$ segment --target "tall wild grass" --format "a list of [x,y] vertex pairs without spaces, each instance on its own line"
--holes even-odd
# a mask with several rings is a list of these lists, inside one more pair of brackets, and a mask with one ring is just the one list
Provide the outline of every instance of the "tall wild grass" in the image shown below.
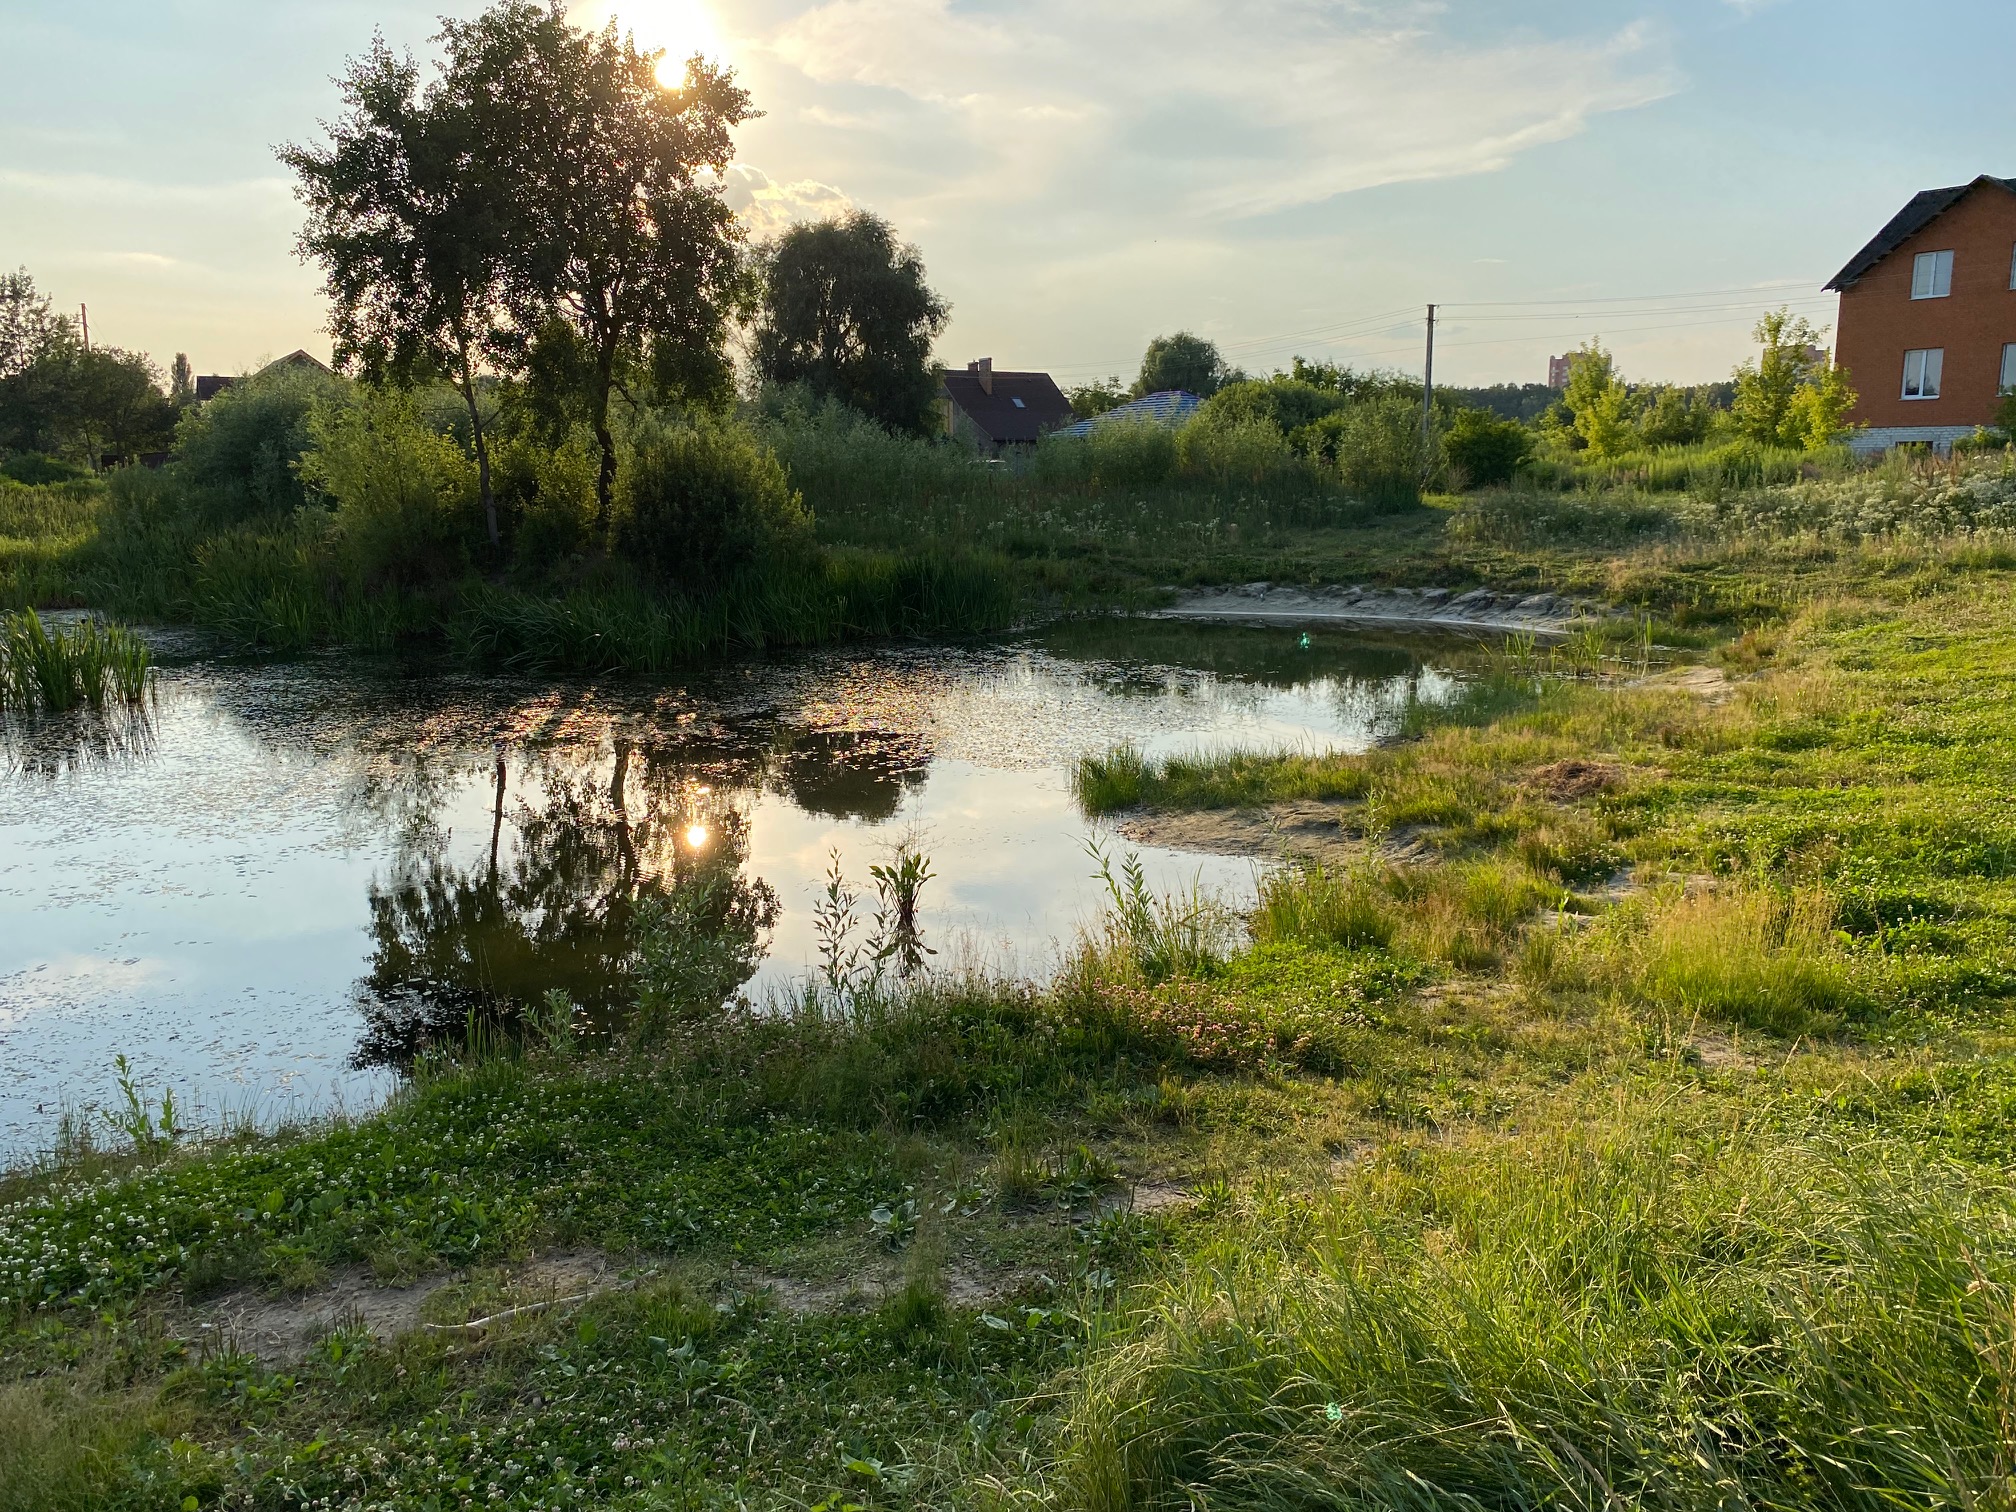
[[1059,1491],[1065,1504],[1095,1512],[1210,1506],[1217,1509],[1670,1508],[2006,1507],[2016,1432],[2016,1207],[2007,1188],[1916,1161],[1889,1147],[1825,1149],[1755,1132],[1684,1128],[1657,1107],[1631,1106],[1593,1127],[1528,1133],[1486,1149],[1408,1148],[1360,1171],[1333,1197],[1315,1203],[1258,1196],[1218,1240],[1101,1322],[1065,1404]]

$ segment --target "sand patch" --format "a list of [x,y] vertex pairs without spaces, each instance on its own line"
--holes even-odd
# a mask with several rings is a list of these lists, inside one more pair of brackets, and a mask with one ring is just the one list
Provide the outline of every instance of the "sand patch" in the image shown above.
[[1365,854],[1365,840],[1344,830],[1344,821],[1359,805],[1295,800],[1260,808],[1181,811],[1140,810],[1114,817],[1114,827],[1129,839],[1145,845],[1223,855],[1258,857],[1305,857],[1330,864],[1345,862]]
[[[463,1273],[444,1273],[403,1286],[380,1286],[363,1266],[345,1266],[333,1273],[326,1284],[302,1295],[275,1297],[252,1291],[230,1292],[196,1308],[198,1332],[225,1348],[253,1354],[270,1365],[297,1363],[317,1341],[338,1328],[361,1327],[383,1343],[422,1327],[424,1305],[443,1288],[462,1278]],[[541,1257],[511,1270],[506,1284],[511,1306],[542,1303],[614,1285],[618,1273],[609,1258],[598,1251],[575,1251]],[[460,1322],[458,1317],[435,1321]]]

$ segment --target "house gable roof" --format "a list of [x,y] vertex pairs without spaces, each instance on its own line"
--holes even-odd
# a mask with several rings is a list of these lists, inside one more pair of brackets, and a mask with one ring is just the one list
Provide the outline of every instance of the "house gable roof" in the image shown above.
[[1048,373],[995,371],[991,375],[992,393],[985,391],[978,372],[957,370],[944,373],[944,390],[951,401],[995,444],[1030,442],[1074,418],[1070,405]]
[[1884,258],[1979,186],[1990,185],[2016,195],[2016,179],[1982,175],[1967,184],[1923,191],[1916,194],[1824,288],[1844,293]]

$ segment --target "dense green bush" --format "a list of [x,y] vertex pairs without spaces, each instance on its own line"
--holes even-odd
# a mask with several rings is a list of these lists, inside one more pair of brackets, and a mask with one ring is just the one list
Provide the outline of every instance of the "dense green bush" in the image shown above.
[[24,485],[37,486],[75,482],[91,476],[88,468],[37,452],[12,454],[0,462],[0,475]]
[[1345,489],[1368,504],[1385,507],[1404,506],[1418,502],[1424,472],[1419,404],[1396,394],[1385,394],[1355,403],[1319,424],[1335,424],[1335,457]]
[[1175,428],[1148,419],[1103,424],[1082,436],[1060,437],[1042,443],[1028,472],[1031,482],[1056,487],[1093,487],[1140,488],[1160,486],[1175,478],[1181,465]]
[[468,543],[478,535],[475,466],[456,443],[424,425],[412,396],[398,391],[363,388],[351,403],[318,405],[307,421],[312,446],[299,463],[299,479],[333,504],[337,542],[346,570],[353,580],[370,587],[414,589],[449,581],[468,570]]
[[1509,483],[1532,454],[1534,442],[1531,430],[1515,421],[1502,420],[1487,411],[1471,409],[1460,412],[1443,439],[1443,457],[1456,476],[1453,481],[1460,487],[1485,487]]
[[296,466],[310,445],[309,416],[318,404],[340,403],[351,387],[341,379],[315,369],[276,367],[243,379],[185,415],[176,432],[174,469],[190,487],[190,503],[211,519],[232,520],[301,507],[306,497]]
[[510,436],[492,449],[492,481],[512,553],[522,576],[546,573],[553,565],[590,551],[595,544],[594,522],[597,455],[591,432],[579,425],[557,444],[543,444],[527,436]]
[[659,582],[696,594],[718,589],[732,576],[762,561],[798,556],[811,548],[811,519],[776,455],[743,426],[702,419],[688,424],[648,426],[638,437],[630,464],[623,477],[616,526],[618,551]]
[[1277,377],[1266,380],[1247,380],[1229,384],[1206,401],[1199,413],[1220,420],[1239,422],[1265,421],[1291,440],[1302,430],[1350,402],[1344,392],[1293,378]]
[[1256,418],[1244,419],[1199,413],[1176,434],[1177,451],[1182,471],[1189,476],[1206,479],[1223,486],[1266,483],[1271,480],[1301,476],[1310,472],[1306,461],[1293,451],[1282,434],[1269,420]]

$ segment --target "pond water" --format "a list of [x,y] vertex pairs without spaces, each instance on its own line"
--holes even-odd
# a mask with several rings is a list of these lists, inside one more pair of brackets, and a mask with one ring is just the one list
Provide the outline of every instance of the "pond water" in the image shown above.
[[[59,1116],[108,1104],[114,1056],[203,1116],[274,1118],[374,1103],[428,1039],[560,989],[595,1013],[618,1011],[638,901],[701,874],[721,879],[718,915],[765,948],[746,990],[755,1001],[808,975],[818,960],[812,913],[834,853],[857,888],[907,840],[931,860],[920,920],[936,958],[1041,974],[1103,899],[1086,846],[1103,832],[1076,809],[1068,779],[1077,756],[1128,741],[1152,753],[1228,748],[1361,749],[1399,729],[1411,708],[1459,696],[1461,647],[1318,632],[1107,621],[1000,644],[860,649],[738,663],[667,685],[531,681],[348,658],[256,663],[209,657],[167,636],[153,709],[143,725],[109,729],[87,718],[6,727],[0,783],[0,1163],[49,1145]],[[1232,858],[1140,849],[1151,884],[1251,895],[1255,865]]]

